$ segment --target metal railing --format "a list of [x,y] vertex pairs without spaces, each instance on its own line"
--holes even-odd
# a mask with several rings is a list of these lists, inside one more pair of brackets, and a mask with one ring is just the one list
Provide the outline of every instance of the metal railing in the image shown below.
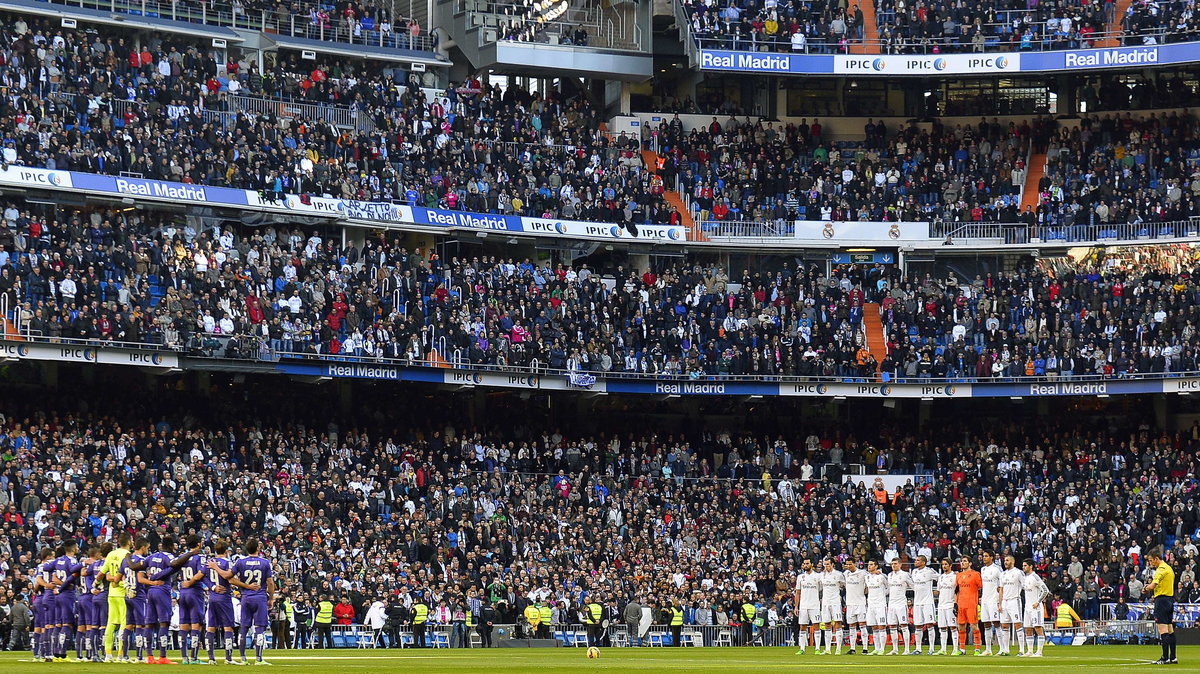
[[[495,29],[495,41],[509,41],[554,44],[587,48],[640,49],[641,41],[640,28],[635,21],[627,22],[623,13],[617,12],[617,22],[605,16],[599,4],[586,8],[569,6],[569,0],[562,1],[557,8],[547,8],[540,13],[534,5],[522,3],[492,2],[485,0],[455,0],[454,13],[466,16],[470,27],[483,29],[479,33],[481,46],[491,42],[486,29]],[[587,45],[572,44],[574,31],[582,27],[587,33]]]
[[1042,243],[1104,243],[1108,241],[1126,241],[1185,238],[1195,237],[1200,229],[1200,217],[1194,217],[1189,220],[1145,223],[1062,224],[990,223],[930,222],[930,238],[957,240],[986,239],[1001,239],[1005,244]]
[[[340,128],[353,129],[358,132],[369,133],[375,130],[375,124],[367,112],[353,107],[302,102],[290,99],[257,95],[225,94],[205,100],[207,105],[202,110],[204,121],[217,122],[227,127],[235,123],[237,114],[260,115],[275,115],[282,118],[302,118],[309,121],[324,121]],[[130,111],[140,112],[148,101],[120,99],[110,97],[101,99],[103,105],[108,105],[113,117],[122,118]],[[49,95],[70,104],[80,94],[58,91]]]
[[795,228],[794,223],[787,221],[769,221],[765,222],[751,221],[704,220],[699,223],[700,229],[705,235],[711,238],[727,237],[736,238],[746,237],[751,238],[791,238],[795,236]]
[[[31,343],[101,348],[105,347],[175,352],[199,360],[212,359],[230,362],[277,362],[282,359],[335,364],[357,364],[375,366],[431,368],[445,370],[447,365],[429,352],[418,358],[371,357],[351,354],[318,354],[273,348],[269,340],[257,336],[192,333],[188,343],[164,344],[162,334],[155,330],[148,333],[145,342],[44,336],[19,325],[21,337]],[[1171,379],[1200,377],[1200,370],[1144,373],[1125,373],[1108,375],[1075,373],[1040,376],[959,376],[942,378],[913,376],[888,377],[887,384],[930,384],[934,383],[981,384],[1093,383],[1123,381],[1158,381]],[[708,374],[682,374],[589,370],[588,374],[607,380],[635,380],[687,384],[719,382],[749,382],[789,384],[830,383],[853,384],[880,383],[878,377]],[[462,362],[460,368],[476,372],[509,375],[568,376],[581,371],[541,366],[531,367]],[[230,342],[239,344],[238,355],[229,354],[225,349]],[[245,353],[257,354],[253,357],[244,357]]]
[[[1167,27],[1150,28],[1136,32],[1100,30],[1085,36],[1076,30],[1065,38],[1047,30],[1045,21],[1021,22],[1022,29],[1033,28],[1036,35],[1027,42],[1022,41],[1021,34],[1012,30],[1012,16],[1031,13],[1031,10],[1004,10],[997,13],[1006,20],[983,24],[983,42],[976,43],[959,35],[950,37],[940,36],[928,40],[914,41],[899,39],[858,39],[855,31],[847,30],[845,43],[836,35],[806,36],[801,46],[793,46],[790,34],[779,33],[775,36],[760,35],[751,31],[738,35],[711,35],[705,31],[697,32],[691,23],[694,16],[688,3],[678,0],[674,3],[676,20],[684,29],[689,37],[689,56],[694,57],[694,48],[741,51],[813,54],[849,53],[851,48],[873,54],[915,54],[980,53],[1035,51],[1050,51],[1098,47],[1111,42],[1124,46],[1141,46],[1143,38],[1150,37],[1158,44],[1196,40],[1200,38],[1194,31],[1177,31]],[[881,10],[878,23],[881,28],[888,27],[887,12]],[[1134,40],[1137,44],[1125,45],[1125,40]]]
[[352,129],[361,133],[369,133],[375,130],[375,125],[369,114],[364,111],[354,107],[329,104],[315,104],[284,99],[238,95],[226,95],[225,99],[231,111],[255,115],[272,114],[282,118],[301,118],[311,121],[324,121],[340,128]]
[[[413,36],[408,29],[372,19],[361,18],[351,23],[330,13],[323,17],[262,10],[245,10],[240,3],[220,1],[186,2],[178,0],[47,0],[52,3],[114,13],[249,30],[321,41],[365,46],[433,52],[437,40],[427,32]],[[404,20],[396,18],[396,25]],[[393,4],[392,16],[396,17]]]

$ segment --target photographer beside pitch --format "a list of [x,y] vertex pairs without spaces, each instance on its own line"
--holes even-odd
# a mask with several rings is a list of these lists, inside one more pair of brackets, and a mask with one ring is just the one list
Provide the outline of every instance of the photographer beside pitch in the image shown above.
[[1151,582],[1147,584],[1145,590],[1151,592],[1154,598],[1153,616],[1160,639],[1162,650],[1162,657],[1153,664],[1179,664],[1176,655],[1176,639],[1174,631],[1174,601],[1175,575],[1173,570],[1163,559],[1164,552],[1162,546],[1156,546],[1147,554],[1147,559],[1154,572]]

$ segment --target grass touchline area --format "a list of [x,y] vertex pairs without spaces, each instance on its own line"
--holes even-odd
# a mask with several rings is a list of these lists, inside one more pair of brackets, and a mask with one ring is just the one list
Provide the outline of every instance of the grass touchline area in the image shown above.
[[[752,667],[755,674],[766,672],[877,670],[890,667],[916,667],[944,672],[968,671],[1037,672],[1046,673],[1067,668],[1098,672],[1113,672],[1150,665],[1161,654],[1157,645],[1136,646],[1048,647],[1043,658],[947,656],[794,655],[795,648],[602,648],[600,659],[588,659],[584,649],[394,650],[301,650],[267,651],[267,661],[290,672],[328,674],[332,668],[362,672],[395,672],[397,667],[419,674],[461,674],[465,671],[486,670],[487,674],[516,674],[560,672],[643,672],[648,674],[680,672],[728,672],[731,666]],[[38,671],[103,672],[128,671],[132,665],[77,663],[33,663],[29,652],[15,653],[0,653],[0,671],[15,674]],[[1179,653],[1180,664],[1167,671],[1195,671],[1200,661],[1200,646],[1180,646]]]

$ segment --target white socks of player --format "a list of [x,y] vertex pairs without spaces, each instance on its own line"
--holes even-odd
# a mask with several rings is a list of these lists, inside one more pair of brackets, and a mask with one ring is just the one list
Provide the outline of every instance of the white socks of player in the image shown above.
[[839,628],[834,633],[834,643],[837,654],[840,654],[844,635],[843,629]]
[[1010,639],[1011,637],[1010,632],[1011,626],[1002,626],[997,630],[998,643],[999,641],[997,653],[1008,653],[1011,645]]
[[[915,630],[915,648],[917,651],[921,651],[923,645],[925,629],[919,626]],[[932,645],[932,638],[931,640],[931,647]]]
[[873,643],[875,654],[883,654],[886,643],[886,631],[882,628],[876,628],[874,631],[874,639]]
[[1019,653],[1025,653],[1027,649],[1026,650],[1027,641],[1025,633],[1023,630],[1017,629],[1017,637],[1018,643]]
[[[857,627],[852,625],[849,631],[849,647],[850,651],[854,651],[857,643],[859,631]],[[864,651],[865,649],[865,640],[864,642]],[[840,643],[840,637],[839,639],[839,645]]]

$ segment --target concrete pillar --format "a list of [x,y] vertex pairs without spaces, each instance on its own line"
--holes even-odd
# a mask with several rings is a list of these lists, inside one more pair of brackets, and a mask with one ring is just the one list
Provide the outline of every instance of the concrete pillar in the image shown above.
[[650,265],[650,256],[647,254],[630,254],[628,257],[629,267],[643,271],[649,269]]
[[933,407],[933,403],[918,400],[912,401],[904,400],[899,405],[910,405],[915,402],[918,406],[918,426],[920,430],[925,430],[932,416]]
[[1057,111],[1059,115],[1072,115],[1077,114],[1078,110],[1077,92],[1078,82],[1076,77],[1071,75],[1061,75],[1057,77]]
[[211,387],[211,372],[207,371],[195,371],[195,393],[204,397],[208,397]]
[[53,390],[57,390],[58,386],[59,364],[53,361],[43,361],[40,365],[41,378],[43,385]]
[[350,381],[346,380],[340,380],[337,382],[338,390],[339,410],[344,418],[352,416],[353,410],[353,388]]

